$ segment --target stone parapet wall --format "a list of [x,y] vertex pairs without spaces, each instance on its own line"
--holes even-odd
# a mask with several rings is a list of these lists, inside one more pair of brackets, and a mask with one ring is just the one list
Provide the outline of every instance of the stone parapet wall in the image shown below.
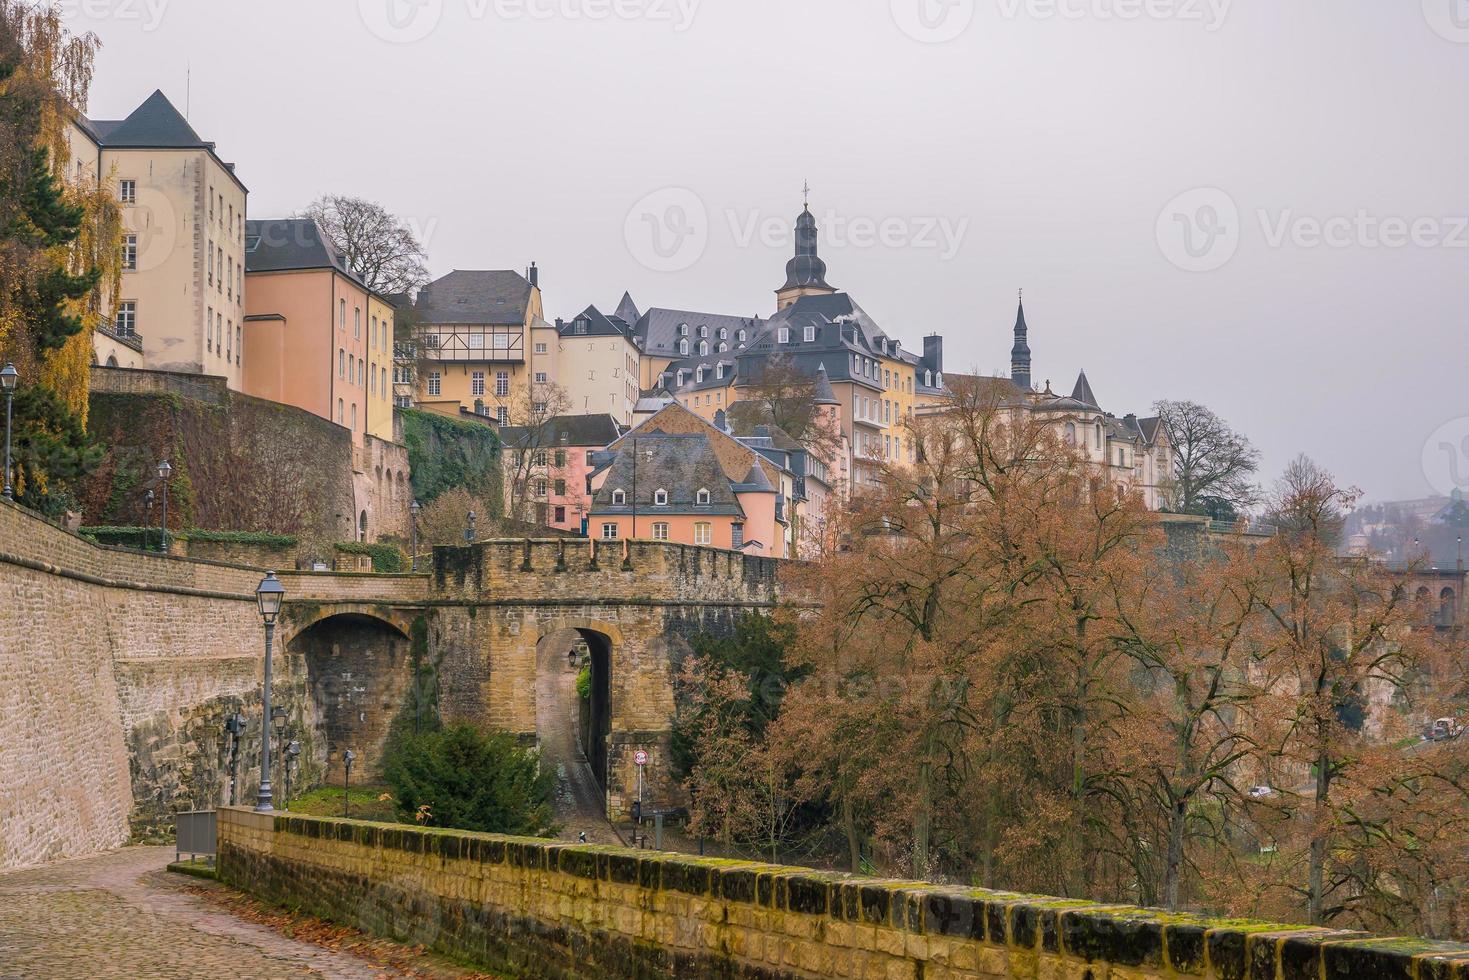
[[221,879],[256,895],[397,940],[416,943],[516,976],[553,978],[698,977],[956,980],[960,978],[1087,978],[1115,980],[1192,977],[1240,980],[1303,978],[1400,978],[1410,980],[1469,978],[1469,947],[1257,923],[1219,922],[1183,915],[979,890],[860,878],[764,864],[346,820],[225,809],[219,817]]

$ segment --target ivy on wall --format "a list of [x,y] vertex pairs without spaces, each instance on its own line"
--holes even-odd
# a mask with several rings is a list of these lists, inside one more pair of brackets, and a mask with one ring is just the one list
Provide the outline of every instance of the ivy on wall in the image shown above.
[[403,439],[409,454],[411,484],[417,501],[426,505],[448,489],[464,489],[475,496],[499,505],[503,498],[500,464],[501,444],[495,432],[487,425],[456,420],[434,413],[412,409],[398,409],[403,428]]
[[409,562],[407,556],[397,545],[383,543],[343,542],[335,545],[335,551],[348,554],[368,555],[372,557],[373,571],[377,573],[400,573],[408,570]]

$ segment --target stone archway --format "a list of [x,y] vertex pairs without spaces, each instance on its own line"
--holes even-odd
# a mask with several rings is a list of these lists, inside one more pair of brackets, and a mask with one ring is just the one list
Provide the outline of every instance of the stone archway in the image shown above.
[[610,680],[612,639],[606,633],[588,628],[567,627],[541,632],[536,644],[536,740],[543,764],[556,774],[556,815],[570,837],[584,831],[593,842],[618,842],[605,823],[607,808],[607,750],[611,728]]
[[377,779],[390,728],[411,706],[409,696],[413,675],[410,639],[401,626],[365,612],[345,611],[323,616],[298,631],[286,642],[286,655],[299,658],[307,683],[309,716],[301,723],[312,730],[312,759],[324,780],[337,783],[343,776],[342,759],[345,749],[354,751],[353,782]]

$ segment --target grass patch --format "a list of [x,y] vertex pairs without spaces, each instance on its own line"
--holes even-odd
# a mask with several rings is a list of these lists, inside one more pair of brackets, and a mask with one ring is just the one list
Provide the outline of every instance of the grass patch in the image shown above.
[[[367,784],[360,786],[352,786],[350,790],[350,816],[355,819],[395,823],[399,822],[393,799],[381,799],[390,792],[387,786],[380,784]],[[322,786],[309,791],[290,801],[289,811],[310,815],[339,817],[343,815],[343,789],[339,786]]]

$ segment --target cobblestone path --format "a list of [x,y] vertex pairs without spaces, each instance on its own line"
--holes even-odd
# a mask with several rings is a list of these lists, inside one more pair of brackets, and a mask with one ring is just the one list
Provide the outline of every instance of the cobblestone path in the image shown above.
[[189,893],[184,886],[195,881],[162,870],[173,857],[172,847],[133,847],[97,856],[0,874],[0,979],[67,980],[74,978],[292,978],[317,977],[359,980],[397,976],[358,957],[289,938],[265,926],[247,922]]
[[597,783],[579,742],[577,715],[579,699],[576,689],[577,667],[563,654],[553,649],[540,654],[538,666],[537,691],[537,731],[543,764],[554,767],[557,778],[555,808],[563,839],[576,840],[584,832],[589,843],[618,844],[624,843],[606,817],[603,791]]

